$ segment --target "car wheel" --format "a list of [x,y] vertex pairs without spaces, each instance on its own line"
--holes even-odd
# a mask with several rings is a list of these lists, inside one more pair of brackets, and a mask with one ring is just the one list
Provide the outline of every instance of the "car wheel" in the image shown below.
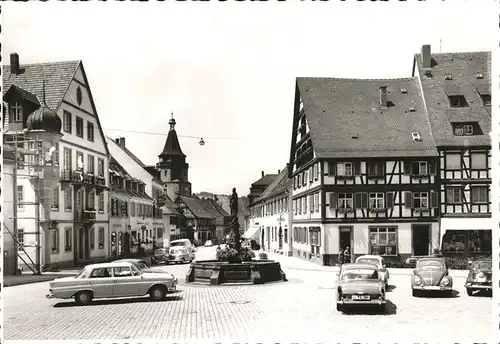
[[412,289],[412,296],[415,297],[419,297],[421,294],[419,290]]
[[92,293],[88,291],[83,291],[85,292],[80,292],[75,295],[75,303],[78,305],[87,305],[91,303],[93,297]]
[[166,295],[166,293],[165,288],[158,286],[156,286],[152,288],[150,292],[150,296],[151,300],[156,301],[160,301],[164,299]]
[[472,288],[468,288],[466,289],[467,291],[468,296],[473,296],[473,294],[474,290]]
[[343,306],[340,304],[338,304],[336,305],[337,311],[342,312],[343,312]]

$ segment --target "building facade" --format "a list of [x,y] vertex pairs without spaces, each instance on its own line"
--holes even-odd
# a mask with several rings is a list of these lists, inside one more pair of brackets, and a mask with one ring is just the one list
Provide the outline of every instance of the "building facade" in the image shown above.
[[[108,193],[108,151],[88,81],[81,61],[75,61],[24,65],[19,63],[19,54],[11,54],[11,64],[3,66],[4,140],[24,140],[25,143],[17,146],[32,152],[40,148],[42,144],[27,141],[28,132],[44,132],[49,127],[61,126],[59,135],[60,139],[55,142],[45,158],[45,163],[58,170],[58,183],[48,192],[35,186],[32,179],[20,177],[37,172],[27,166],[32,165],[33,153],[24,154],[24,164],[18,164],[17,197],[17,220],[19,237],[24,244],[25,250],[19,254],[26,259],[37,254],[36,246],[41,244],[41,261],[45,268],[69,265],[78,265],[109,258],[109,247],[103,237],[107,239],[109,231],[109,216],[107,211]],[[37,211],[40,215],[40,229],[36,228]],[[37,231],[42,232],[40,242],[36,242]],[[91,247],[92,239],[102,244]],[[36,205],[37,194],[43,201]]]
[[290,159],[290,174],[293,179],[293,244],[294,256],[315,260],[321,263],[331,265],[337,263],[339,252],[348,248],[353,260],[356,256],[366,254],[381,254],[387,259],[402,260],[413,255],[427,255],[439,246],[439,188],[437,168],[439,161],[418,82],[415,78],[386,80],[364,80],[320,78],[298,78],[297,83],[293,129],[292,152]]
[[421,52],[414,57],[413,74],[420,83],[439,157],[440,197],[441,201],[440,214],[440,236],[442,243],[441,248],[443,255],[490,256],[492,251],[491,194],[491,129],[491,53],[485,52],[441,53],[432,55],[430,45],[423,45]]

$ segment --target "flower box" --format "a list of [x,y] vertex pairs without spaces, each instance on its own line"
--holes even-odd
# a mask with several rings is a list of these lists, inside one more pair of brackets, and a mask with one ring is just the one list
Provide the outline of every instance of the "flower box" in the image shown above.
[[386,212],[386,208],[372,208],[368,210],[372,213],[384,213]]
[[354,212],[354,209],[350,208],[339,208],[336,210],[340,213],[345,213],[343,214],[352,213]]

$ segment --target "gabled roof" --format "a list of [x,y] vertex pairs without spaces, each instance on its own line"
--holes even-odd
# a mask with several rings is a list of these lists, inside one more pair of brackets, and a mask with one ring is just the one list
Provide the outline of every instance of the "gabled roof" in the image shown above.
[[[113,156],[110,156],[109,163],[109,170],[110,172],[123,178],[138,182],[144,184],[142,180],[135,178],[128,173],[118,162]],[[128,190],[117,186],[111,183],[111,190],[114,191],[123,192],[131,195],[135,197],[146,198],[144,199],[153,200],[151,197],[146,194],[141,194],[137,192],[132,190]]]
[[217,217],[212,212],[208,211],[205,210],[205,205],[201,203],[199,198],[190,197],[184,196],[179,196],[179,198],[194,215],[195,216],[199,218],[209,218],[209,219]]
[[79,59],[75,61],[69,61],[48,63],[28,64],[24,64],[20,65],[20,71],[16,74],[11,74],[10,65],[3,65],[2,69],[3,73],[3,87],[4,92],[9,89],[11,85],[15,85],[20,88],[27,91],[32,94],[36,95],[39,99],[43,99],[43,80],[45,77],[46,104],[56,112],[68,88],[71,81],[81,62]]
[[163,214],[176,215],[178,216],[181,215],[177,210],[177,206],[166,194],[164,199],[165,203],[164,207],[162,207],[163,213]]
[[258,198],[252,203],[260,202],[281,194],[284,194],[285,192],[292,183],[292,179],[288,178],[288,169],[286,166],[280,173]]
[[218,218],[222,216],[223,216],[215,207],[210,201],[212,201],[210,199],[206,199],[198,198],[198,201],[205,211],[207,213],[211,215],[210,217],[213,218]]
[[265,175],[255,182],[250,185],[254,186],[266,186],[272,183],[272,181],[279,175],[275,174],[267,174]]
[[[423,69],[421,53],[414,56],[413,73],[417,73],[414,67],[418,66],[418,73],[420,78],[434,138],[438,146],[458,146],[491,145],[491,139],[489,135],[492,129],[490,109],[483,105],[480,93],[491,95],[491,52],[458,52],[454,53],[445,53],[431,54],[431,77],[427,77]],[[454,136],[451,122],[478,122],[484,135],[464,136]],[[464,95],[469,106],[461,108],[451,108],[449,102],[448,95]],[[477,73],[482,73],[483,78],[476,78]],[[450,75],[452,80],[446,80],[446,75]]]
[[19,94],[19,96],[26,100],[27,100],[36,105],[41,105],[41,104],[37,96],[34,94],[17,86],[13,84],[10,87],[4,91],[4,99],[9,97],[11,93],[15,93]]
[[[297,86],[303,102],[304,110],[309,128],[312,145],[316,158],[332,158],[357,157],[361,158],[376,157],[417,156],[436,156],[437,154],[417,78],[391,79],[347,79],[325,78],[297,78]],[[380,86],[387,86],[387,108],[381,108],[380,99]],[[414,141],[412,135],[416,131],[421,137],[421,142]]]
[[224,217],[230,217],[231,215],[225,210],[223,208],[220,204],[216,201],[212,199],[205,199],[205,201],[209,203],[216,211],[218,214],[223,216]]
[[144,168],[145,166],[145,164],[136,156],[128,149],[125,147],[123,147],[115,141],[115,140],[108,136],[105,136],[112,142],[121,149],[135,162],[139,165]]
[[[99,131],[103,139],[103,144],[108,156],[109,152],[105,138],[87,77],[81,60],[76,60],[72,61],[66,61],[45,63],[29,64],[20,64],[18,72],[14,74],[11,73],[10,65],[2,65],[3,97],[10,88],[13,85],[29,94],[36,96],[37,100],[44,99],[47,106],[52,110],[57,113],[60,105],[78,68],[81,68],[82,74],[85,82],[88,86],[89,99],[94,112]],[[30,96],[32,101],[34,99]]]

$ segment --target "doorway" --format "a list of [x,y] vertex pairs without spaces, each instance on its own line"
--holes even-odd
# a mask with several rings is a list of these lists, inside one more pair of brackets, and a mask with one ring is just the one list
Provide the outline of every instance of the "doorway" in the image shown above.
[[89,239],[88,230],[84,227],[83,226],[78,229],[78,247],[78,257],[77,255],[78,261],[86,261],[90,260],[90,243]]
[[430,254],[431,238],[431,225],[427,224],[422,225],[412,225],[412,250],[414,256],[426,256]]
[[339,227],[339,252],[347,247],[349,247],[351,252],[352,252],[351,241],[352,243],[352,227]]

